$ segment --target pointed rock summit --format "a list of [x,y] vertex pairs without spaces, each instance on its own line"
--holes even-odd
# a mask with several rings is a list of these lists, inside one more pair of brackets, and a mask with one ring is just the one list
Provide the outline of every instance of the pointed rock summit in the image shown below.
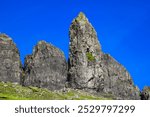
[[67,76],[67,65],[63,52],[61,51],[57,48],[52,45],[47,43],[44,41],[40,41],[35,47],[33,51],[33,54],[26,57],[25,62],[25,70],[24,85],[27,86],[34,86],[44,88],[46,88],[50,90],[58,90],[64,88]]
[[82,89],[93,89],[98,90],[99,85],[102,85],[103,79],[102,70],[100,66],[99,65],[101,61],[101,57],[102,53],[101,51],[101,47],[98,41],[96,32],[93,27],[89,22],[85,15],[82,13],[80,13],[77,18],[74,19],[70,27],[70,45],[69,50],[70,48],[69,59],[69,67],[68,80],[70,83],[71,87]]
[[83,12],[80,12],[78,16],[77,15],[77,19],[76,17],[73,22],[75,21],[80,23],[82,25],[86,24],[88,21],[88,20]]
[[22,69],[21,64],[19,52],[15,44],[9,36],[5,34],[1,33],[0,36],[0,81],[7,82],[9,82],[20,83],[21,75],[22,72],[21,67]]
[[69,63],[68,82],[70,83],[70,87],[81,89],[93,90],[94,91],[102,95],[103,94],[109,94],[113,95],[119,99],[140,99],[139,94],[139,89],[136,87],[134,85],[131,77],[125,68],[109,55],[102,52],[100,43],[99,43],[96,32],[86,17],[83,13],[80,13],[77,18],[74,19],[70,27],[70,45],[69,50],[70,48],[69,59]]

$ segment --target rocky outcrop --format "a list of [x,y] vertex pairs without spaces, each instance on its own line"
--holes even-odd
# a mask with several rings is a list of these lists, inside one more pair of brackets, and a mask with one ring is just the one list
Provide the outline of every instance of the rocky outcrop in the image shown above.
[[19,52],[15,44],[10,37],[5,34],[0,34],[0,81],[7,82],[9,82],[20,83],[21,73],[22,72],[21,67],[20,57]]
[[70,87],[81,89],[88,89],[96,91],[98,93],[107,93],[112,94],[119,98],[116,99],[140,99],[139,94],[139,89],[134,86],[133,82],[131,77],[125,68],[115,60],[109,55],[103,53],[97,37],[96,32],[83,13],[80,13],[77,18],[74,19],[70,27],[70,44],[69,63],[68,82],[70,83]]
[[99,65],[100,64],[101,54],[102,54],[100,45],[97,38],[96,32],[92,26],[88,21],[88,20],[83,13],[80,13],[78,17],[75,19],[73,21],[70,27],[70,46],[69,61],[69,65],[68,82],[70,82],[70,86],[74,88],[83,89],[87,89],[85,88],[92,89],[97,89],[98,85],[99,86],[103,79],[102,70]]
[[35,47],[33,51],[33,54],[26,57],[25,62],[24,71],[25,69],[24,85],[27,86],[34,86],[44,88],[46,88],[50,90],[57,90],[62,89],[65,85],[66,80],[67,76],[67,65],[63,52],[61,51],[57,48],[52,45],[47,43],[44,41],[40,41]]
[[101,59],[101,63],[100,65],[102,66],[104,79],[104,85],[103,90],[99,90],[100,92],[103,91],[103,92],[112,94],[116,96],[118,100],[119,99],[140,99],[139,93],[140,93],[138,88],[134,85],[133,81],[128,71],[119,63],[112,57],[108,54],[103,54],[103,55]]
[[69,87],[71,88],[85,90],[97,95],[106,97],[113,99],[150,99],[150,88],[146,86],[140,94],[138,87],[135,86],[131,77],[127,70],[112,57],[108,54],[103,53],[95,30],[86,17],[83,13],[80,13],[77,18],[74,19],[70,27],[70,35],[69,56],[68,65],[65,59],[63,52],[58,49],[52,45],[45,42],[46,41],[41,41],[35,46],[33,50],[33,54],[26,56],[23,71],[20,60],[19,52],[15,45],[11,39],[11,38],[4,34],[0,34],[0,81],[9,82],[15,82],[20,83],[25,86],[33,86],[42,88],[46,88],[50,90],[59,90],[65,87]]
[[150,87],[144,87],[144,88],[141,93],[140,96],[141,96],[141,100],[150,100]]

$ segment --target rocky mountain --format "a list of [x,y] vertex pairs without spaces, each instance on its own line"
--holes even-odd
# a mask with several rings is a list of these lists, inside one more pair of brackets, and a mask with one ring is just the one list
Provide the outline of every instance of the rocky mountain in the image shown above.
[[[148,87],[144,88],[140,94],[139,88],[135,86],[131,77],[129,73],[125,68],[125,67],[118,62],[110,55],[103,52],[97,36],[97,34],[94,28],[83,13],[80,13],[72,22],[70,27],[69,34],[70,38],[69,49],[69,59],[67,63],[64,55],[62,51],[56,47],[44,41],[41,41],[35,46],[31,55],[26,56],[24,66],[22,67],[20,60],[19,52],[16,46],[10,37],[5,34],[0,34],[0,81],[5,82],[19,83],[25,87],[32,87],[30,86],[41,88],[45,88],[51,91],[61,91],[65,92],[69,89],[75,90],[79,90],[83,92],[87,92],[93,95],[100,97],[115,99],[133,100],[142,99],[149,99],[150,91]],[[3,92],[1,87],[6,86],[2,83],[0,88],[0,92]],[[7,91],[3,91],[7,94],[8,96]],[[29,88],[25,88],[26,91]],[[6,87],[3,88],[6,90]],[[12,90],[15,91],[16,89]]]
[[33,86],[42,88],[46,88],[50,90],[57,90],[61,89],[65,87],[65,83],[67,78],[67,64],[66,60],[62,51],[52,45],[47,43],[44,41],[40,41],[35,47],[32,55],[28,55],[25,59],[25,63],[24,70],[25,70],[24,83],[22,83],[26,86]]
[[74,19],[70,27],[70,44],[69,63],[69,67],[68,80],[70,83],[71,87],[81,89],[88,89],[96,91],[98,93],[110,93],[114,95],[119,99],[140,99],[139,94],[139,89],[134,86],[132,79],[130,75],[124,67],[120,64],[113,58],[110,55],[103,53],[99,42],[97,36],[96,32],[93,27],[89,22],[85,15],[82,13],[80,13],[77,18]]
[[0,36],[0,81],[9,82],[20,83],[20,80],[22,72],[22,68],[20,58],[19,52],[16,46],[13,42],[11,38],[5,34],[1,33]]
[[102,68],[100,66],[101,59],[102,53],[100,45],[97,38],[96,32],[92,26],[88,21],[88,20],[83,13],[80,13],[78,17],[75,19],[73,21],[70,27],[70,42],[69,49],[70,47],[69,60],[69,67],[68,80],[72,88],[73,87],[74,88],[85,89],[85,88],[98,90],[99,87],[101,87],[103,80]]

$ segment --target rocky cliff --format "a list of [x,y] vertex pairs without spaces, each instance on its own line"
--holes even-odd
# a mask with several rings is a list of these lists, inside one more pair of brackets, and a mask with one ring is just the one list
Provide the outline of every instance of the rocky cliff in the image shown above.
[[140,99],[139,92],[140,94],[138,87],[135,86],[131,77],[128,71],[112,57],[108,54],[103,54],[102,58],[101,59],[101,63],[100,65],[102,66],[104,78],[104,82],[103,89],[98,91],[108,93],[110,93],[118,97],[116,98],[119,99]]
[[66,91],[68,88],[80,90],[88,92],[98,96],[102,96],[104,97],[109,95],[112,99],[149,99],[150,94],[149,93],[150,91],[148,87],[143,89],[144,90],[140,93],[139,89],[135,86],[131,77],[128,71],[118,62],[112,57],[108,54],[103,53],[100,42],[99,43],[96,31],[83,13],[80,13],[72,22],[69,32],[70,37],[69,50],[69,59],[67,63],[64,55],[62,51],[56,47],[44,41],[41,41],[35,46],[31,55],[26,56],[24,65],[22,68],[20,60],[19,52],[16,46],[10,37],[5,34],[0,34],[0,81],[7,82],[12,82],[19,83],[22,85],[27,87],[32,86],[40,88],[46,88],[51,91],[58,90]]
[[52,45],[47,43],[44,41],[40,41],[35,47],[32,55],[28,55],[25,60],[25,64],[24,69],[25,70],[24,83],[22,83],[26,86],[34,86],[42,88],[46,88],[50,90],[57,90],[61,89],[65,87],[65,83],[67,78],[67,64],[66,60],[62,51]]
[[0,81],[7,82],[8,82],[20,83],[21,73],[22,75],[22,69],[21,65],[19,52],[15,44],[10,37],[9,37],[5,34],[0,34]]
[[103,53],[99,42],[97,36],[96,32],[93,27],[89,22],[85,15],[82,13],[80,13],[77,18],[74,19],[70,27],[70,46],[69,61],[69,65],[68,82],[70,82],[70,86],[74,88],[83,89],[88,89],[96,91],[98,93],[109,93],[114,95],[119,99],[140,99],[139,94],[139,89],[135,87],[131,77],[127,70],[113,58],[109,55]]
[[92,26],[88,21],[88,20],[83,13],[80,13],[78,17],[75,19],[73,21],[70,27],[70,42],[69,49],[70,47],[69,60],[69,67],[68,80],[70,83],[71,87],[76,88],[82,89],[86,88],[90,89],[94,89],[98,90],[99,85],[101,85],[103,81],[103,77],[104,79],[102,72],[103,72],[101,67],[100,66],[101,59],[102,53],[100,45],[97,38],[96,32]]

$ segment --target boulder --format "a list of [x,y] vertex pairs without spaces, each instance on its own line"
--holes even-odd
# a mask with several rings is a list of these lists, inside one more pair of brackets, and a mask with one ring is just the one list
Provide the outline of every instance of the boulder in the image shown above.
[[141,93],[140,96],[141,96],[141,100],[150,100],[150,87],[146,87],[148,86],[144,87],[144,88]]

